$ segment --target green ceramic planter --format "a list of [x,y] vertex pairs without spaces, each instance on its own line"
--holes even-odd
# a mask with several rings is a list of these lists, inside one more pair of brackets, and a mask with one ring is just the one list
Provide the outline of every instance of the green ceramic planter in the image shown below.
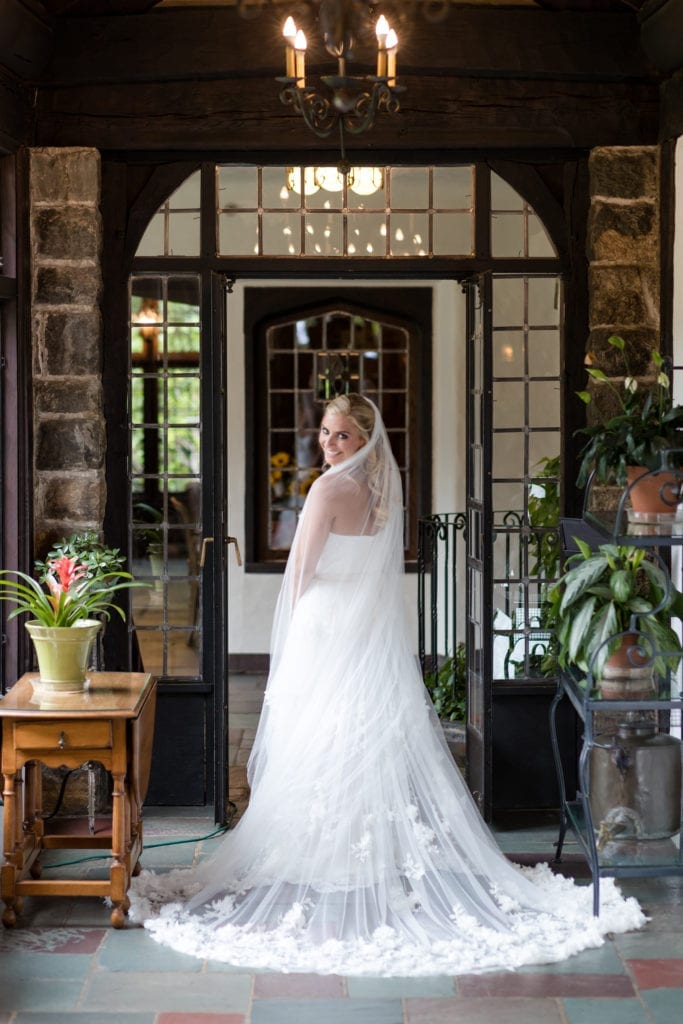
[[96,620],[82,620],[70,627],[52,627],[43,625],[34,619],[26,623],[26,627],[32,639],[36,653],[38,665],[40,688],[45,691],[62,692],[77,692],[84,689],[87,681],[87,669],[93,642],[103,623]]

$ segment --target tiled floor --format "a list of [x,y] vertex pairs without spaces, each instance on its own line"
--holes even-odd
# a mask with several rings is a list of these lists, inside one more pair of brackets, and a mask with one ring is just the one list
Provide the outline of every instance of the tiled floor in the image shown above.
[[[0,1024],[234,1024],[592,1024],[680,1024],[683,1020],[683,878],[623,880],[622,889],[638,897],[651,919],[645,930],[606,941],[604,946],[557,964],[498,974],[410,979],[262,973],[247,974],[220,963],[197,960],[159,946],[141,928],[110,929],[109,912],[101,900],[86,898],[26,898],[17,929],[0,931]],[[188,864],[209,854],[220,837],[209,837],[214,823],[200,809],[147,809],[145,818],[146,842],[143,865],[160,870]],[[258,714],[262,682],[246,679],[235,684],[230,737],[235,801],[242,806],[247,794],[243,763]],[[525,861],[551,857],[557,828],[548,820],[530,829],[512,826],[495,830],[503,850]],[[105,859],[82,859],[83,854],[55,851],[45,855],[45,864],[61,862],[61,870],[95,877],[106,869]],[[585,875],[575,845],[567,847],[568,871]]]

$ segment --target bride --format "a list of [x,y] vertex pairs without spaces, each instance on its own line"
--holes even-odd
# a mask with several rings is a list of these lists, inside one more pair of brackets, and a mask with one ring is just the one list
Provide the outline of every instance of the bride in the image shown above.
[[251,799],[246,813],[209,860],[196,867],[157,875],[143,871],[131,886],[131,913],[159,941],[185,953],[255,969],[345,974],[416,975],[464,973],[555,961],[603,943],[605,934],[639,927],[646,921],[635,899],[624,899],[611,879],[601,885],[601,916],[592,916],[592,889],[555,875],[545,866],[524,870],[509,863],[487,829],[450,755],[414,657],[403,605],[403,509],[400,476],[379,411],[368,399],[354,394],[337,398],[325,407],[319,438],[327,469],[310,489],[292,547],[275,614],[271,648],[271,669],[260,723],[249,764]]

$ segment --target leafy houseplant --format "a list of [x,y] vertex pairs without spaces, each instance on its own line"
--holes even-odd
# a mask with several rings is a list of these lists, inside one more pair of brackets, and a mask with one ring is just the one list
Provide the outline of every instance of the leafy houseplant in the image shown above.
[[457,644],[453,655],[448,655],[437,669],[426,673],[424,682],[432,700],[437,715],[443,721],[463,721],[466,716],[466,653],[465,646],[462,642]]
[[[617,413],[606,420],[581,429],[577,433],[587,436],[587,441],[581,451],[581,461],[577,482],[580,487],[585,485],[593,468],[599,481],[624,486],[627,481],[627,467],[638,466],[649,470],[668,469],[681,463],[680,452],[674,463],[669,463],[668,451],[683,448],[683,407],[673,405],[670,379],[659,351],[651,350],[651,358],[658,372],[654,385],[650,388],[640,388],[638,381],[631,373],[624,339],[614,334],[607,340],[611,346],[621,352],[626,372],[622,389],[617,388],[600,369],[590,366],[586,370],[592,379],[605,385],[617,401]],[[579,398],[588,405],[593,399],[588,391],[577,392]]]
[[[90,647],[105,618],[109,619],[112,609],[125,619],[124,612],[116,602],[117,592],[130,587],[146,585],[134,581],[132,575],[122,569],[124,560],[117,549],[106,548],[94,533],[74,534],[51,551],[44,562],[36,562],[37,580],[16,570],[0,570],[0,599],[14,604],[10,619],[27,612],[31,617],[26,626],[34,642],[38,659],[41,684],[51,684],[57,689],[65,690],[83,688]],[[67,665],[61,669],[59,651],[66,651]]]
[[675,670],[683,650],[680,640],[670,624],[670,617],[683,615],[683,595],[671,585],[663,568],[647,557],[645,549],[629,545],[602,544],[595,552],[584,542],[577,538],[578,551],[567,560],[565,574],[549,591],[550,607],[549,618],[555,630],[558,663],[563,670],[575,666],[583,673],[591,673],[596,684],[602,679],[607,661],[619,648],[624,634],[636,634],[631,646],[637,646],[641,660],[651,662],[655,672],[663,676],[667,669]]

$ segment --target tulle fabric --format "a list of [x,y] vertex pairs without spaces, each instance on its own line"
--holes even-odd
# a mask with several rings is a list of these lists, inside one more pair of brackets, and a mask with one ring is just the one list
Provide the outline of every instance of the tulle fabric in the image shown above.
[[270,676],[249,767],[251,798],[246,813],[207,863],[158,876],[144,871],[131,885],[131,913],[159,941],[185,953],[249,968],[344,974],[420,975],[464,973],[555,961],[602,942],[605,934],[640,927],[645,919],[635,899],[624,899],[611,879],[601,882],[601,917],[593,917],[591,886],[578,886],[542,867],[524,871],[506,861],[484,823],[448,751],[413,654],[402,594],[403,518],[400,478],[378,413],[370,443],[312,485],[292,549],[274,620]]

